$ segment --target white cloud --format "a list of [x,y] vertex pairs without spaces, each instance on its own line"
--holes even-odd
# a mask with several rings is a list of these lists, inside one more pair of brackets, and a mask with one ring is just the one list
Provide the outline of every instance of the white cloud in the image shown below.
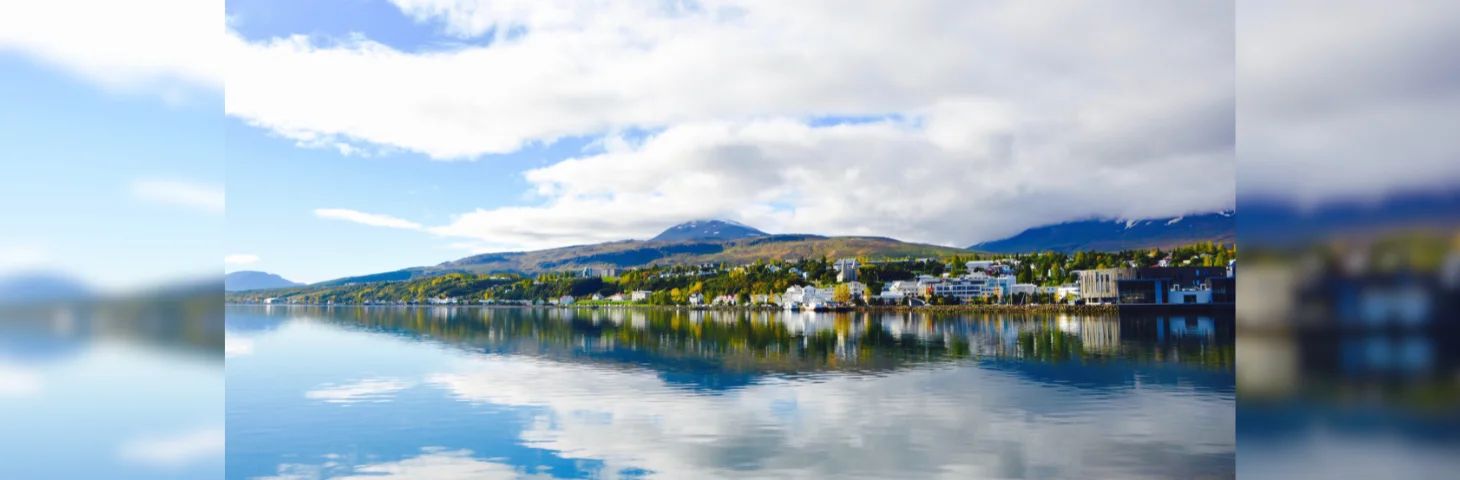
[[[459,37],[518,32],[495,43],[422,53],[404,52],[359,36],[327,44],[296,37],[249,42],[232,34],[227,114],[307,145],[398,149],[450,160],[517,151],[525,145],[576,136],[594,138],[599,151],[526,173],[541,203],[477,210],[430,231],[516,250],[649,236],[676,222],[720,215],[770,231],[874,235],[959,246],[1008,235],[1029,226],[1090,216],[1170,216],[1233,207],[1234,39],[1231,5],[1220,2],[1030,4],[1026,2],[884,2],[719,0],[689,8],[675,2],[502,2],[397,0],[403,14]],[[885,118],[857,125],[827,126],[812,120],[835,117]],[[626,141],[615,132],[657,131],[643,141]]]
[[1460,3],[1439,0],[1407,2],[1393,5],[1360,0],[1268,2],[1253,0],[1238,2],[1237,11],[1238,155],[1238,182],[1243,196],[1259,195],[1305,203],[1372,198],[1414,189],[1455,189],[1460,183],[1460,136],[1454,135],[1452,126],[1460,122],[1460,66],[1453,49],[1460,40]]
[[393,394],[411,387],[410,383],[395,379],[368,379],[342,385],[328,384],[304,393],[306,398],[333,403],[380,402],[389,400]]
[[225,435],[222,427],[209,427],[193,431],[172,435],[147,437],[128,442],[121,447],[120,456],[125,460],[165,468],[175,468],[185,466],[192,463],[221,457],[224,452]]
[[0,364],[0,398],[7,397],[31,397],[37,395],[41,392],[42,376],[37,372],[15,366]]
[[[895,120],[853,125],[811,127],[792,120],[769,120],[743,124],[692,124],[673,127],[635,147],[568,160],[527,172],[526,177],[547,200],[542,205],[481,210],[458,216],[450,224],[429,229],[435,233],[533,248],[649,237],[675,223],[695,218],[721,217],[739,220],[770,232],[893,236],[905,240],[959,246],[1011,235],[1031,225],[1099,215],[1142,218],[1230,208],[1233,202],[1231,151],[1221,146],[1224,138],[1191,139],[1174,132],[1144,144],[1145,152],[1135,154],[1101,141],[1102,119],[1066,128],[1067,138],[1058,145],[1024,141],[1046,134],[1040,121],[1016,129],[985,121],[976,128],[961,122],[989,108],[984,100],[943,104],[923,119],[923,129]],[[1159,116],[1170,119],[1210,116],[1210,108],[1230,112],[1229,108],[1196,101],[1164,109]],[[1104,118],[1132,115],[1146,106],[1110,106]],[[1076,159],[1067,153],[1078,146],[1088,153]]]
[[231,254],[224,257],[224,262],[228,264],[247,264],[254,263],[260,260],[259,255],[249,254]]
[[[467,401],[526,407],[539,412],[521,435],[521,442],[571,458],[604,461],[604,472],[637,467],[667,478],[717,478],[728,458],[755,462],[755,472],[778,478],[834,478],[855,473],[873,476],[887,472],[928,478],[940,471],[952,478],[1011,478],[1022,476],[1005,468],[1084,478],[1160,478],[1190,474],[1191,462],[1234,456],[1232,399],[1192,394],[1188,386],[1152,385],[1111,394],[1122,398],[1096,405],[1073,398],[1087,393],[1058,386],[1042,385],[1010,373],[964,365],[957,368],[914,369],[887,376],[836,376],[807,381],[770,379],[744,388],[700,395],[666,383],[651,371],[496,356],[482,358],[461,372],[434,376],[431,381]],[[1161,455],[1131,458],[1133,444]],[[1080,422],[1057,421],[1049,417],[1082,418]]]
[[399,1],[402,11],[422,22],[442,22],[448,31],[465,36],[520,27],[522,36],[492,45],[418,54],[400,51],[359,36],[320,46],[301,36],[249,43],[232,34],[226,108],[229,114],[307,143],[363,142],[407,149],[446,159],[515,151],[525,143],[634,127],[657,127],[692,121],[743,120],[772,116],[876,115],[909,112],[955,97],[978,96],[1020,100],[1025,106],[1072,114],[1098,115],[1098,100],[1187,92],[1225,96],[1231,92],[1231,7],[1220,3],[1156,5],[1134,2],[1118,5],[1070,2],[1053,9],[1012,1],[971,6],[962,1],[920,2],[916,5],[833,2],[710,1],[694,11],[656,1],[602,3],[567,0],[539,2]]
[[127,91],[160,90],[169,96],[179,90],[200,87],[221,91],[225,58],[219,55],[225,38],[220,24],[224,13],[224,2],[205,0],[143,0],[123,2],[104,0],[55,0],[34,2],[0,2],[0,52],[11,50],[63,68],[103,87]]
[[222,187],[190,181],[178,180],[136,180],[130,184],[130,190],[133,196],[147,201],[184,207],[211,213],[223,213],[225,208],[225,194]]
[[314,210],[316,216],[323,218],[343,220],[372,226],[407,229],[418,229],[422,228],[421,224],[386,215],[367,213],[345,209],[322,208]]

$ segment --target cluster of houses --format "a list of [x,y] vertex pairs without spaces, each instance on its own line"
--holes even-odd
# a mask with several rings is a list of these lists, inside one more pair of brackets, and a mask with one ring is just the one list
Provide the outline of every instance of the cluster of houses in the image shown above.
[[[962,303],[971,303],[978,299],[1007,299],[1019,296],[1049,295],[1055,302],[1097,304],[1218,304],[1235,303],[1235,260],[1224,267],[1181,267],[1113,268],[1075,271],[1077,283],[1057,286],[1043,286],[1027,283],[1017,283],[1014,273],[1019,261],[1013,259],[968,261],[965,265],[967,273],[960,275],[919,275],[914,279],[890,281],[884,284],[881,292],[871,292],[858,277],[860,262],[852,257],[834,261],[837,284],[829,286],[792,286],[781,294],[760,294],[748,296],[749,305],[779,305],[788,310],[814,310],[838,306],[836,292],[838,287],[845,288],[849,299],[888,304],[925,305],[929,297],[953,298]],[[642,290],[630,292],[575,298],[570,296],[534,301],[478,300],[481,304],[570,305],[582,300],[617,302],[645,302],[653,292]],[[687,297],[691,306],[737,306],[742,300],[734,294],[708,298],[700,292]],[[413,301],[370,302],[366,304],[409,304],[452,305],[472,303],[453,296]],[[616,268],[586,267],[580,273],[586,277],[613,277],[620,273]],[[722,270],[719,264],[706,264],[687,275],[702,275]],[[263,304],[294,303],[293,299],[267,298]],[[790,273],[803,273],[790,266]]]

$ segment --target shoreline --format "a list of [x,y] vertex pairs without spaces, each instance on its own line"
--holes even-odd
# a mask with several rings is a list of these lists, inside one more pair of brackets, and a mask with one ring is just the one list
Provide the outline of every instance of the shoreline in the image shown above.
[[[816,313],[881,312],[922,312],[999,313],[1020,312],[1082,314],[1116,314],[1122,310],[1122,306],[1113,304],[1096,305],[992,305],[866,306],[838,308]],[[786,310],[780,307],[698,306],[672,305],[574,305],[565,306],[533,305],[432,304],[416,305],[306,304],[302,303],[282,304],[238,303],[227,301],[226,306],[266,306],[297,307],[302,306],[325,307],[380,307],[403,308],[420,307],[534,309],[625,309],[740,312],[803,312]],[[1219,305],[1205,307],[1200,310],[1216,310],[1224,307]],[[1151,307],[1167,307],[1163,305]]]

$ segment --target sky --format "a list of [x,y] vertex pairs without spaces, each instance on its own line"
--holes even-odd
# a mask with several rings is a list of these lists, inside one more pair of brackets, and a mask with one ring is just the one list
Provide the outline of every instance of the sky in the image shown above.
[[[195,47],[155,48],[174,38],[202,37],[205,25],[151,21],[153,27],[134,31],[127,17],[148,25],[147,15],[112,1],[80,5],[65,2],[0,2],[0,131],[0,193],[0,219],[0,275],[46,272],[72,277],[100,291],[128,291],[219,274],[225,207],[221,75]],[[210,10],[206,3],[174,2],[178,15],[199,20],[221,14],[221,3]],[[89,8],[95,15],[75,16],[78,7]],[[109,40],[97,42],[93,34]]]
[[[7,109],[6,157],[23,158],[25,178],[67,178],[75,192],[12,179],[5,187],[49,194],[58,215],[38,215],[34,205],[7,203],[2,213],[24,219],[0,239],[0,264],[110,265],[115,277],[143,259],[97,251],[62,255],[69,247],[36,232],[135,246],[120,230],[161,232],[223,222],[225,270],[259,269],[307,282],[437,263],[481,252],[535,249],[651,236],[684,220],[722,217],[775,233],[874,235],[956,247],[1006,237],[1029,227],[1090,217],[1153,218],[1234,208],[1238,191],[1305,201],[1456,184],[1455,143],[1438,138],[1457,106],[1449,2],[1372,9],[1366,2],[1099,2],[938,1],[884,2],[734,0],[601,2],[582,0],[234,0],[149,0],[124,7],[97,0],[0,6],[0,60],[6,68],[5,93],[39,111]],[[113,143],[87,137],[83,117],[117,133],[150,128],[149,136],[122,135]],[[206,250],[180,233],[178,245],[151,245],[155,252]],[[220,182],[228,193],[223,215],[205,214],[213,200]],[[159,220],[129,230],[129,217],[151,207]],[[147,169],[116,170],[118,157],[146,160]],[[73,22],[68,15],[80,7],[98,13]],[[71,174],[57,158],[77,162],[83,173]],[[1406,159],[1404,169],[1374,158]]]
[[670,2],[338,0],[307,2],[243,0],[228,2],[226,118],[229,270],[258,269],[307,282],[437,263],[473,254],[647,238],[679,222],[710,217],[739,221],[771,233],[885,236],[957,247],[1010,236],[1028,227],[1089,217],[1136,218],[1171,216],[1233,208],[1234,24],[1231,6],[1220,2],[1092,4],[1072,2],[1057,10],[1011,2],[918,1],[909,3],[730,1]]

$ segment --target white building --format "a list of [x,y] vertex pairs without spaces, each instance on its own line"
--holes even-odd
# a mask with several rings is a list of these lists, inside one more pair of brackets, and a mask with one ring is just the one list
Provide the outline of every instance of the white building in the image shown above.
[[607,298],[610,301],[617,302],[621,302],[626,300],[626,296],[621,293],[617,293]]
[[563,305],[571,305],[574,301],[574,297],[570,296],[563,296],[558,299],[558,304]]
[[965,263],[968,272],[983,271],[987,271],[998,261],[992,260],[977,260],[971,261]]
[[908,297],[917,297],[922,295],[925,290],[918,281],[901,280],[890,282],[884,285],[884,290],[879,297],[883,299],[892,300],[901,300]]
[[850,297],[855,298],[868,298],[868,289],[866,285],[856,281],[850,281],[845,283],[849,290]]
[[715,298],[712,303],[715,305],[735,305],[738,303],[736,295],[724,294],[726,295],[721,295]]
[[805,287],[791,286],[782,297],[782,304],[785,309],[802,308],[813,308],[824,305],[832,301],[832,291],[828,289],[820,289],[810,286]]
[[688,298],[690,305],[702,305],[704,302],[704,297],[702,293],[694,293],[690,294]]
[[651,292],[642,290],[638,290],[630,292],[630,301],[643,301],[647,300]]
[[603,300],[604,297],[600,294],[598,293],[594,293],[591,297],[592,300],[596,301]]

